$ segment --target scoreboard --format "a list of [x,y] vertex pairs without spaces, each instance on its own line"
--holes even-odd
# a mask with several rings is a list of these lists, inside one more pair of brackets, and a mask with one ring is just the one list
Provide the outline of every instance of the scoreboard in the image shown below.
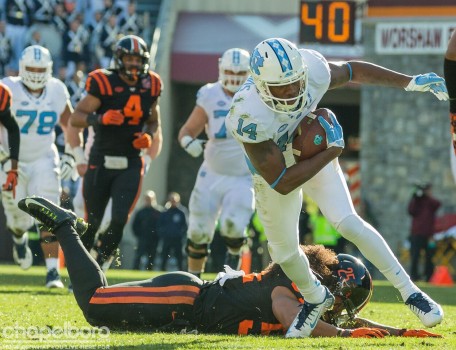
[[352,46],[358,44],[360,40],[360,35],[357,35],[357,28],[360,27],[360,20],[363,15],[363,6],[366,1],[348,0],[343,1],[307,0],[302,0],[300,6],[300,43],[305,44],[347,45]]

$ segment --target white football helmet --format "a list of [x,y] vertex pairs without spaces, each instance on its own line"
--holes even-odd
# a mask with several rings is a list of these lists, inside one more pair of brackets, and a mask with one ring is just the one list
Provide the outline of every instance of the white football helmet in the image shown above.
[[[271,38],[263,41],[255,47],[250,60],[250,70],[253,80],[264,103],[275,112],[284,113],[294,112],[301,109],[305,106],[307,92],[308,72],[308,68],[296,46],[288,40],[280,38]],[[298,94],[291,98],[282,98],[274,96],[268,87],[289,85],[300,81],[300,88]]]
[[[32,45],[23,50],[19,63],[19,75],[21,78],[23,83],[31,90],[38,90],[44,88],[47,82],[52,76],[52,70],[53,62],[49,50],[39,45]],[[41,68],[46,69],[42,72],[33,72],[27,69],[30,68]]]
[[[233,93],[236,93],[238,90],[246,80],[249,72],[249,65],[250,57],[249,53],[245,50],[238,48],[233,48],[224,52],[219,61],[219,80],[224,88]],[[232,74],[226,71],[230,71],[237,74]]]

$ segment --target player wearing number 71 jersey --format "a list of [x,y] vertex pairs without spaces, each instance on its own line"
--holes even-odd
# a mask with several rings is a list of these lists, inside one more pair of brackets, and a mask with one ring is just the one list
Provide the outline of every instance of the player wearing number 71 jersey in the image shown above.
[[[83,178],[83,194],[86,212],[86,218],[89,224],[88,230],[81,238],[86,249],[90,251],[94,244],[95,235],[101,223],[108,201],[112,197],[112,220],[105,233],[97,239],[96,260],[100,266],[111,258],[120,243],[124,227],[138,197],[145,168],[140,150],[153,148],[156,154],[150,154],[152,159],[159,153],[161,144],[161,133],[158,101],[162,88],[161,78],[157,74],[149,70],[149,54],[147,46],[143,39],[132,34],[120,39],[116,44],[113,59],[114,69],[99,69],[91,72],[86,82],[87,95],[79,102],[70,118],[69,138],[79,173]],[[95,133],[87,164],[82,147],[82,129],[92,125]]]
[[208,139],[204,149],[204,161],[200,167],[195,185],[191,195],[189,206],[189,225],[187,235],[188,271],[198,276],[204,271],[204,267],[209,251],[209,245],[213,240],[216,222],[219,218],[221,236],[224,241],[228,251],[224,262],[235,270],[240,268],[240,250],[246,239],[245,229],[253,213],[253,186],[251,176],[244,159],[243,150],[230,134],[226,132],[225,119],[232,101],[232,97],[247,79],[250,55],[245,49],[233,48],[226,51],[219,60],[219,81],[207,84],[198,90],[196,105],[185,123],[180,130],[178,139],[182,147],[193,157],[197,157],[203,153],[203,141],[197,138],[205,129]]
[[[52,76],[52,59],[49,52],[46,48],[36,45],[25,48],[19,61],[19,77],[6,77],[1,81],[11,89],[12,97],[11,110],[17,121],[20,131],[19,178],[15,193],[10,191],[2,191],[2,200],[7,220],[7,226],[13,235],[14,246],[13,253],[14,260],[25,270],[32,265],[33,259],[27,244],[27,231],[33,224],[29,217],[23,215],[17,207],[17,201],[26,195],[39,195],[58,203],[60,196],[60,184],[58,163],[59,159],[57,150],[54,144],[55,137],[54,128],[58,122],[66,135],[68,119],[72,111],[68,90],[63,83]],[[58,244],[46,230],[41,231],[41,245],[43,250],[48,271],[46,282],[46,287],[64,287],[58,274]],[[2,133],[2,142],[8,150],[7,138]],[[6,163],[3,170],[8,170],[8,163]]]

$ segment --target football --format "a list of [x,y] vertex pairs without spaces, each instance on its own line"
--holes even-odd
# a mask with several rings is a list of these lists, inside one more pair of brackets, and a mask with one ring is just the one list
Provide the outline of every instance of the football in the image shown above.
[[308,159],[319,153],[327,148],[326,132],[320,124],[317,117],[321,115],[330,123],[331,123],[330,113],[332,113],[329,109],[323,108],[319,108],[304,117],[296,129],[292,145],[294,155],[297,162],[306,159]]

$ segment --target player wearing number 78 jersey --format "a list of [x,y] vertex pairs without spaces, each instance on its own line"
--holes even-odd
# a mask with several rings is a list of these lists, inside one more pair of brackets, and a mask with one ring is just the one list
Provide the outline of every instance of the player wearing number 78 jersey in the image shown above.
[[[97,262],[101,266],[111,258],[120,243],[125,225],[138,197],[145,168],[141,150],[154,148],[155,154],[150,154],[152,159],[159,153],[161,144],[161,133],[158,101],[162,88],[161,78],[157,74],[149,70],[149,54],[147,46],[143,39],[132,34],[120,39],[116,44],[113,59],[114,69],[99,69],[91,72],[86,82],[86,96],[79,102],[70,118],[69,138],[79,173],[83,178],[83,195],[89,228],[81,238],[86,249],[90,251],[94,244],[95,235],[101,223],[108,201],[112,198],[112,220],[106,232],[100,236],[95,248]],[[95,135],[87,163],[82,146],[82,129],[92,125]]]
[[[8,191],[2,191],[2,200],[7,220],[7,226],[13,235],[14,246],[13,255],[16,262],[24,269],[29,268],[33,261],[31,253],[27,245],[27,231],[34,223],[17,208],[18,199],[28,195],[39,195],[58,203],[60,197],[59,160],[58,152],[54,143],[55,137],[54,128],[58,122],[66,135],[66,128],[72,109],[67,88],[62,82],[52,76],[52,59],[49,52],[46,48],[36,45],[25,48],[19,61],[19,77],[6,77],[1,81],[11,89],[12,97],[11,110],[17,121],[20,130],[19,179],[15,193]],[[57,272],[58,264],[58,244],[47,231],[42,230],[41,235],[42,246],[48,271],[46,282],[46,287],[64,287]],[[2,142],[8,150],[7,138],[2,133]]]

